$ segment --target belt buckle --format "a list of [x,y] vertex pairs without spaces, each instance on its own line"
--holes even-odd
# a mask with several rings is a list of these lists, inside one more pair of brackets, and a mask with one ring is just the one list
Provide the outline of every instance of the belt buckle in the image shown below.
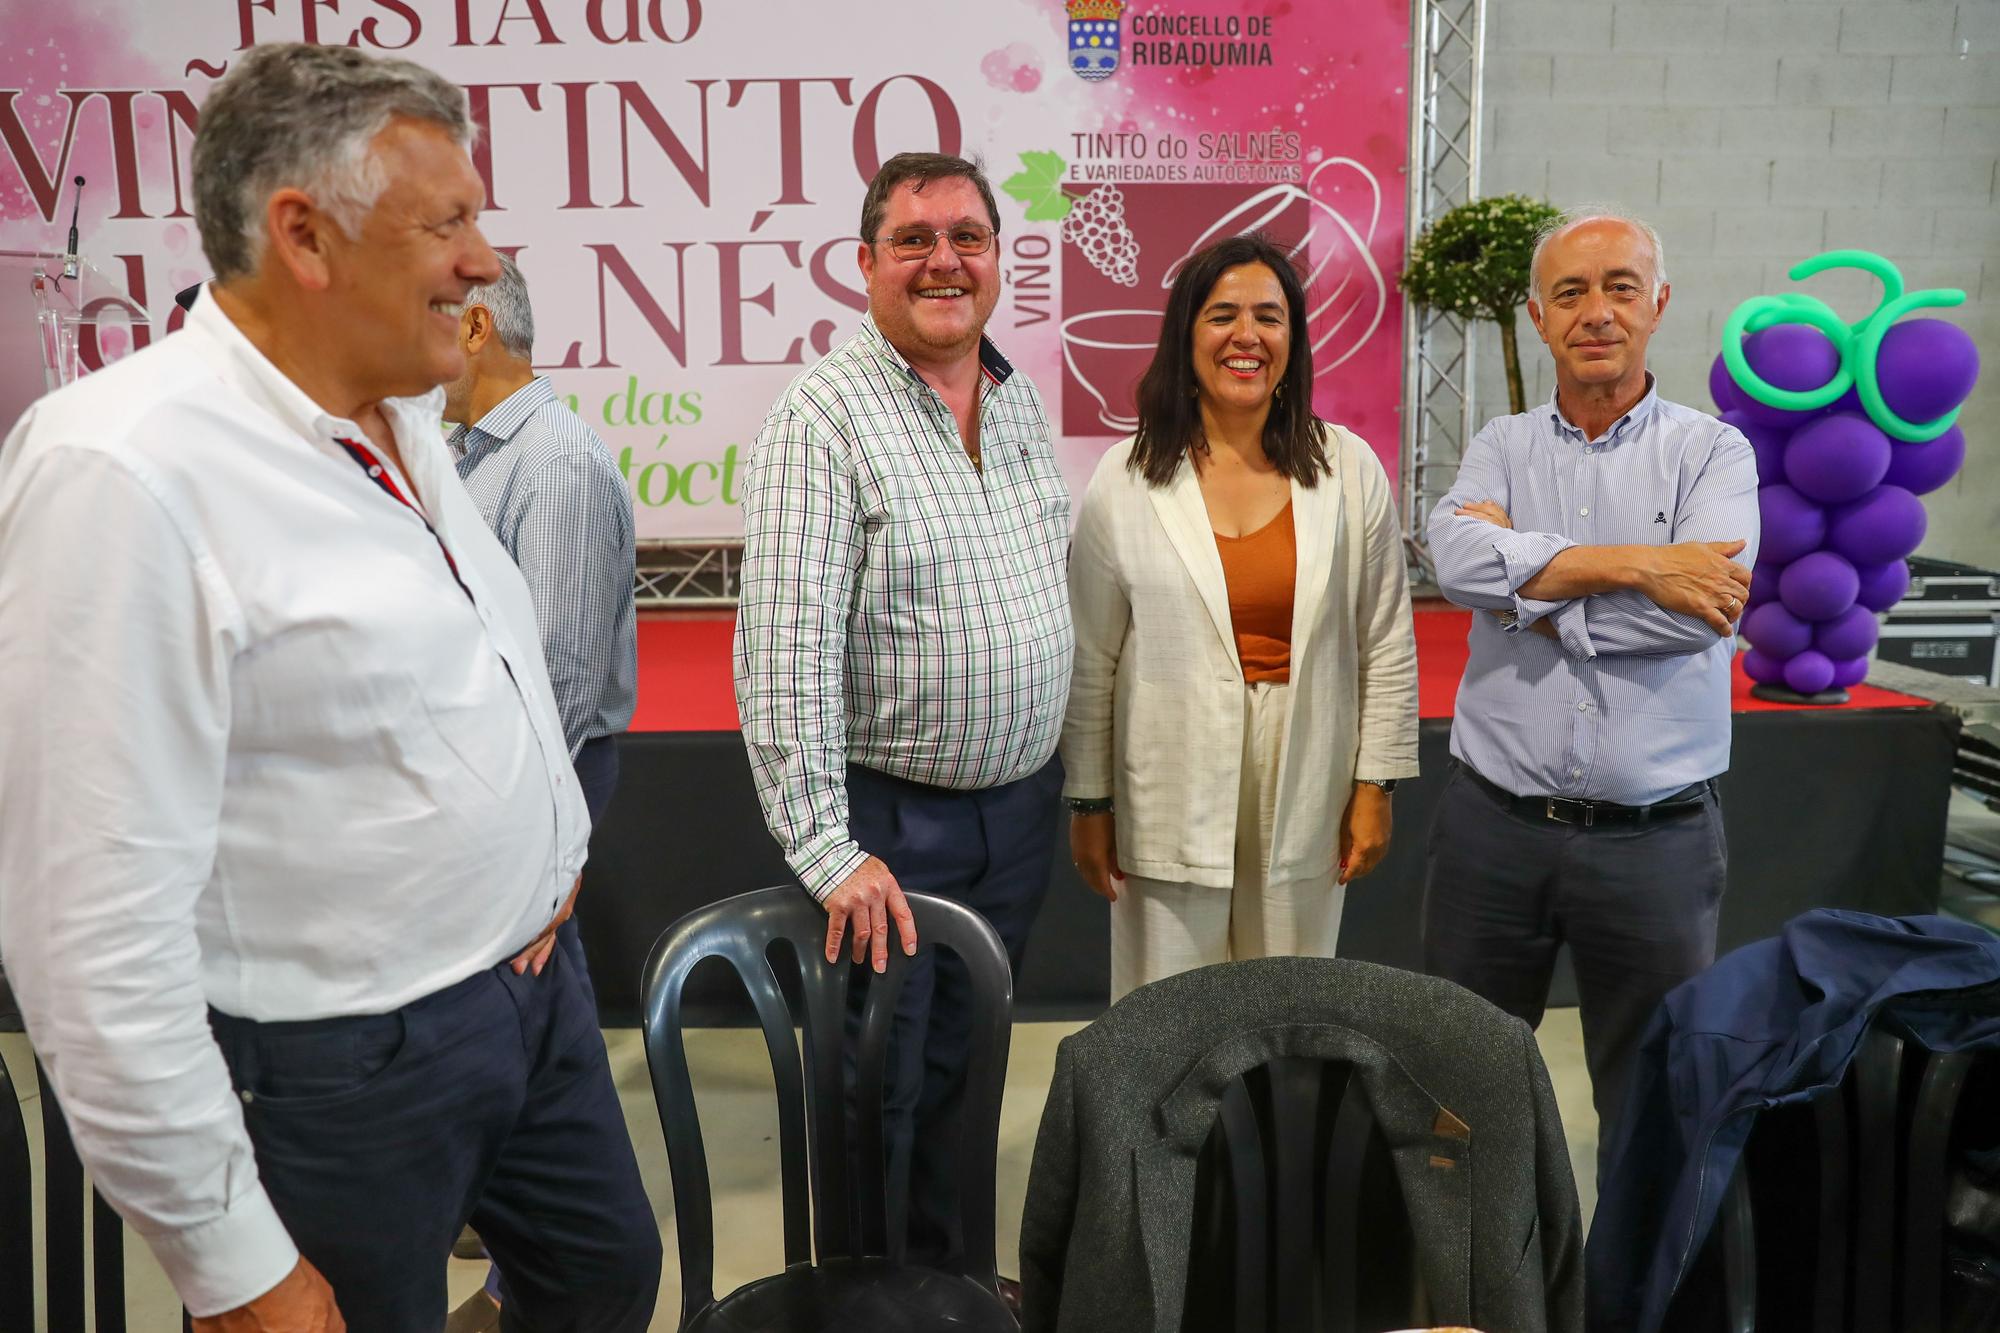
[[[1585,827],[1593,827],[1595,810],[1593,803],[1566,798],[1548,797],[1546,805],[1546,816],[1550,821],[1568,825],[1580,824]],[[1559,811],[1560,806],[1578,807],[1581,811],[1581,818],[1569,818]]]

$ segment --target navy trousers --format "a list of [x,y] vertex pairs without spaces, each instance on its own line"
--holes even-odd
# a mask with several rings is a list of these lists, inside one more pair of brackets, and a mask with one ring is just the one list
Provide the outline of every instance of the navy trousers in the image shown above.
[[[619,776],[619,765],[615,735],[586,740],[572,763],[594,829],[600,821],[616,788]],[[581,987],[593,1024],[597,1024],[597,1003],[574,911],[557,931],[557,944],[573,966],[573,973]],[[495,1301],[504,1301],[504,1283],[498,1264],[490,1265],[484,1288]]]
[[[586,740],[572,763],[594,829],[600,823],[618,783],[620,771],[615,735]],[[558,930],[557,939],[560,947],[567,951],[583,987],[592,1013],[596,1014],[596,1000],[589,974],[575,913]]]
[[1697,810],[1645,823],[1585,826],[1532,819],[1513,812],[1458,764],[1453,764],[1430,833],[1423,917],[1424,968],[1430,974],[1456,982],[1535,1028],[1542,1018],[1559,946],[1568,942],[1577,979],[1580,1016],[1599,1127],[1599,1178],[1622,1115],[1639,1040],[1666,993],[1714,961],[1719,907],[1727,873],[1722,817],[1712,784]]
[[454,1239],[470,1219],[503,1272],[503,1329],[639,1333],[651,1321],[662,1257],[656,1221],[643,1189],[592,1008],[566,951],[558,949],[540,977],[515,975],[504,963],[388,1014],[302,1022],[256,1022],[211,1011],[211,1024],[238,1091],[264,1186],[301,1252],[330,1281],[348,1327],[373,1333],[435,1333],[447,1308],[446,1265]]
[[[1037,774],[994,788],[964,792],[912,783],[850,764],[847,781],[850,833],[863,850],[882,859],[903,889],[953,899],[980,912],[999,933],[1017,978],[1032,923],[1046,893],[1057,831],[1063,775],[1059,759],[1052,758]],[[905,1230],[908,1262],[950,1269],[963,1253],[955,1169],[972,1018],[968,977],[956,955],[932,947],[921,939],[895,1010],[884,1096],[890,1226]],[[849,1077],[853,1077],[852,1048],[872,971],[865,964],[854,969],[849,1012]],[[891,924],[891,947],[899,947]]]

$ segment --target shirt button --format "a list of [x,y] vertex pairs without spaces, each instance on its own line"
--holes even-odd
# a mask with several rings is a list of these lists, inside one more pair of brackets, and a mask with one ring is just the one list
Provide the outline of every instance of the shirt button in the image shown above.
[[378,465],[372,465],[367,469],[368,475],[372,478],[378,478],[382,475],[383,469]]
[[1576,707],[1578,712],[1587,712],[1591,705],[1587,702],[1579,702]]
[[1587,517],[1590,512],[1588,506],[1579,508],[1579,515]]
[[1580,767],[1571,769],[1570,776],[1573,778],[1580,778],[1582,771]]
[[250,1104],[254,1102],[254,1094],[248,1090],[242,1090],[239,1095],[242,1102],[246,1104]]

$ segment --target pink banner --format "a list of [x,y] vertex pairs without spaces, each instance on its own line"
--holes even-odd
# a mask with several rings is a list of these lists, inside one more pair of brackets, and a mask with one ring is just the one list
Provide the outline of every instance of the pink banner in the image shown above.
[[[487,136],[476,158],[492,199],[483,224],[494,244],[516,251],[533,290],[543,370],[622,460],[643,536],[725,537],[740,533],[740,466],[770,403],[796,373],[853,329],[864,304],[856,259],[860,197],[877,163],[896,151],[940,149],[983,157],[999,196],[1007,287],[988,332],[1041,387],[1056,418],[1064,473],[1079,487],[1107,444],[1131,430],[1130,388],[1150,357],[1175,263],[1206,239],[1254,227],[1298,248],[1309,274],[1319,411],[1362,434],[1392,467],[1399,437],[1400,307],[1393,279],[1403,249],[1409,5],[1403,0],[1123,3],[1108,0],[1008,0],[905,12],[841,0],[776,0],[727,6],[682,0],[105,0],[86,6],[0,1],[0,249],[60,249],[68,224],[74,175],[85,175],[81,249],[166,330],[179,325],[172,292],[208,276],[191,216],[189,149],[205,91],[253,41],[304,40],[350,45],[422,61],[464,85]],[[130,350],[116,339],[89,360]]]

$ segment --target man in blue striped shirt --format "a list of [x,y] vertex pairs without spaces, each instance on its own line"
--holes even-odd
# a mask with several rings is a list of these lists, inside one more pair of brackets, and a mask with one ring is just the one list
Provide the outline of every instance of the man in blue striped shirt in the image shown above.
[[[499,278],[470,292],[461,307],[459,335],[467,370],[446,391],[445,418],[457,424],[449,437],[458,473],[486,522],[519,567],[527,586],[570,758],[593,825],[601,819],[620,775],[615,739],[630,723],[636,700],[636,634],[633,598],[635,543],[630,497],[608,446],[532,370],[533,316],[526,283],[514,260],[501,254]],[[485,1286],[491,1309],[477,1293],[453,1318],[453,1331],[497,1327],[498,1269]],[[556,936],[595,1004],[574,915]]]
[[550,382],[532,371],[533,318],[526,283],[513,259],[500,255],[501,275],[493,284],[473,290],[462,307],[460,336],[467,358],[467,373],[447,388],[446,419],[457,423],[449,438],[459,475],[485,519],[519,566],[529,589],[567,744],[593,821],[600,817],[618,780],[615,739],[630,723],[636,700],[636,633],[633,601],[634,533],[630,498],[615,459],[603,441],[555,393]]
[[1451,733],[1455,765],[1433,826],[1424,911],[1425,965],[1534,1025],[1540,1021],[1558,946],[1570,943],[1599,1126],[1600,1172],[1616,1133],[1633,1050],[1665,992],[1711,963],[1727,858],[1713,780],[1729,763],[1731,658],[1758,540],[1757,480],[1751,446],[1732,426],[1659,397],[1644,354],[1671,296],[1658,234],[1637,219],[1590,211],[1567,215],[1543,236],[1534,254],[1529,312],[1554,361],[1556,390],[1550,403],[1489,423],[1469,447],[1452,490],[1431,513],[1428,529],[1440,586],[1451,601],[1477,611]]

